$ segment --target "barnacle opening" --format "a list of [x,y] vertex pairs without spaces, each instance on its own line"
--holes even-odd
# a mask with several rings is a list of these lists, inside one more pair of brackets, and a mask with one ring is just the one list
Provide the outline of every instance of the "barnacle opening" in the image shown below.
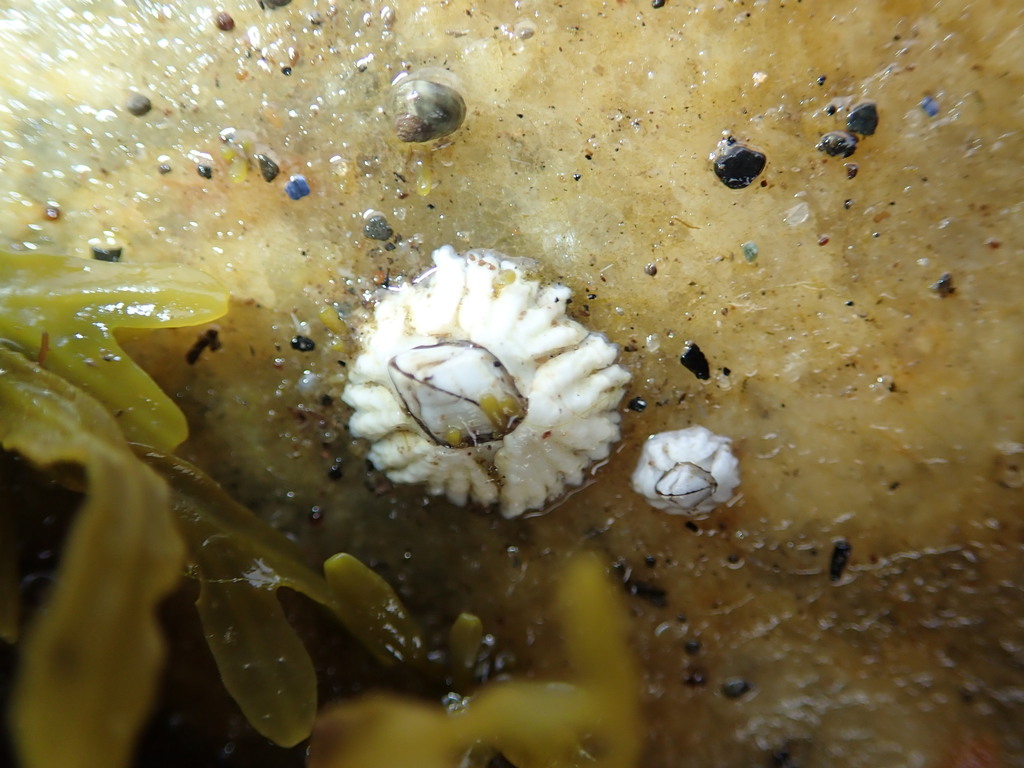
[[435,444],[452,448],[462,448],[500,440],[510,433],[521,423],[527,412],[527,401],[519,391],[512,377],[500,360],[484,347],[467,340],[454,340],[410,348],[393,356],[388,363],[388,373],[406,411]]
[[689,461],[683,461],[677,463],[662,474],[655,484],[654,489],[659,496],[675,500],[688,506],[696,506],[712,496],[718,488],[718,483],[710,472]]

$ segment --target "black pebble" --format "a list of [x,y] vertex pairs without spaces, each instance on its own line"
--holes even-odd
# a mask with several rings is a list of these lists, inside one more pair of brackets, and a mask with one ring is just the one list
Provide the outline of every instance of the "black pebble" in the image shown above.
[[291,339],[291,347],[297,351],[306,352],[311,351],[315,349],[315,342],[311,339],[307,337],[299,335],[297,335]]
[[741,189],[750,185],[753,181],[763,170],[766,164],[766,155],[738,143],[732,143],[714,159],[714,171],[718,178],[730,189]]
[[292,0],[260,0],[260,6],[265,7],[274,8],[283,7],[289,4]]
[[126,101],[125,106],[128,112],[136,116],[142,116],[148,113],[152,109],[152,104],[150,99],[144,95],[132,92]]
[[365,236],[372,239],[383,241],[390,239],[393,234],[393,230],[383,215],[372,215],[365,223],[363,230]]
[[117,247],[111,248],[105,248],[94,246],[92,249],[92,255],[94,259],[109,262],[119,262],[122,254],[122,248]]
[[696,343],[689,341],[684,346],[683,352],[680,358],[682,365],[692,372],[698,380],[707,380],[710,376],[710,371],[709,364],[704,354]]
[[652,0],[652,8],[657,9],[664,7],[665,3],[665,0]]
[[641,412],[645,410],[647,406],[647,401],[640,397],[635,397],[630,400],[627,407],[634,412]]
[[846,540],[842,539],[835,542],[830,560],[829,573],[830,581],[835,582],[839,580],[848,562],[852,548],[850,544]]
[[953,284],[953,278],[952,274],[947,272],[942,275],[935,283],[931,285],[931,290],[939,296],[943,298],[950,296],[955,292],[955,288]]
[[212,178],[213,172],[212,166],[201,164],[197,166],[197,173],[202,177],[208,179]]
[[158,166],[158,172],[162,175],[169,174],[172,170],[170,164],[163,163]]
[[265,154],[257,152],[254,156],[257,162],[262,178],[267,182],[272,182],[278,176],[280,171],[279,167],[275,161]]
[[343,464],[341,459],[336,459],[329,468],[327,474],[329,479],[334,480],[342,479],[343,473]]
[[857,147],[857,138],[852,134],[845,131],[831,131],[822,136],[817,146],[817,149],[831,156],[835,156],[848,157],[854,154]]
[[724,696],[730,699],[737,699],[750,691],[751,687],[750,683],[742,679],[730,679],[721,685],[721,690]]
[[648,263],[644,268],[644,272],[649,276],[655,276],[657,273],[657,266],[653,263]]
[[852,133],[863,135],[871,135],[875,133],[879,120],[876,103],[871,101],[866,101],[858,104],[853,107],[848,114],[846,120],[846,129]]

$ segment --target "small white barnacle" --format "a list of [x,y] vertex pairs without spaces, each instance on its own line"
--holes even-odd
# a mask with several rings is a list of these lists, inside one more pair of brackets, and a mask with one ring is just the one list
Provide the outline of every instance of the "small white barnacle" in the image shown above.
[[670,513],[697,516],[705,515],[730,499],[739,483],[738,461],[731,452],[731,439],[715,434],[702,426],[693,426],[685,429],[660,433],[650,436],[643,446],[642,453],[632,477],[632,484],[635,491],[645,497],[652,506]]
[[423,483],[431,494],[444,494],[457,505],[472,500],[485,505],[497,505],[504,516],[513,517],[551,502],[568,486],[581,484],[588,466],[606,457],[620,434],[617,408],[630,374],[616,362],[619,349],[598,333],[591,332],[564,313],[571,292],[563,285],[543,285],[529,276],[527,264],[490,250],[472,250],[462,255],[446,245],[433,253],[434,267],[419,278],[379,299],[371,319],[359,333],[361,352],[351,368],[343,399],[355,409],[349,425],[353,435],[372,441],[368,458],[394,482]]

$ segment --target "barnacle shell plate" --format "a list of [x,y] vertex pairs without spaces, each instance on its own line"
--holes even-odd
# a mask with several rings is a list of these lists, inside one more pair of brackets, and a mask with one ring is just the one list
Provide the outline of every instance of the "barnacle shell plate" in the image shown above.
[[[472,250],[461,256],[448,245],[433,253],[435,267],[415,282],[380,299],[371,324],[360,335],[362,351],[352,368],[343,397],[355,410],[349,425],[352,434],[372,441],[369,460],[395,482],[425,483],[429,492],[444,495],[459,505],[471,500],[487,505],[497,504],[505,517],[514,517],[529,509],[540,509],[570,485],[581,484],[587,466],[606,457],[619,435],[619,415],[615,409],[630,375],[616,363],[617,347],[564,314],[570,290],[562,285],[543,285],[530,278],[525,263],[488,250]],[[523,403],[520,411],[509,405],[502,411],[510,420],[491,440],[472,408],[484,395],[509,396],[507,385],[479,373],[479,357],[445,359],[445,365],[467,366],[465,378],[448,370],[443,390],[462,400],[455,405],[467,416],[458,440],[450,440],[449,422],[430,423],[409,402],[409,392],[400,392],[391,373],[396,359],[404,366],[406,385],[429,374],[408,351],[466,342],[481,349],[500,364]]]
[[389,361],[389,376],[407,411],[421,427],[425,435],[439,445],[450,447],[466,447],[500,439],[517,427],[526,413],[527,405],[511,377],[498,359],[484,348],[469,341],[457,340],[415,347],[397,354]]

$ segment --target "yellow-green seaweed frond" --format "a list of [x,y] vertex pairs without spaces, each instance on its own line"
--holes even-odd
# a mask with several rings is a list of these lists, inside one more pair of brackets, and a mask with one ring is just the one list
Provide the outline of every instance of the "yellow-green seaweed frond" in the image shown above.
[[[27,360],[22,354],[0,344],[0,447],[17,453],[42,469],[81,466],[85,479],[85,496],[64,546],[59,574],[43,612],[36,617],[25,636],[9,714],[20,768],[120,768],[129,762],[136,736],[150,710],[165,652],[156,612],[157,606],[179,581],[185,551],[170,516],[166,485],[133,455],[113,418],[100,403],[56,375]],[[0,509],[0,514],[11,515],[14,510]]]
[[486,686],[457,710],[447,711],[423,703],[388,695],[371,695],[328,709],[318,720],[310,750],[309,768],[457,768],[468,754],[502,754],[518,768],[632,768],[637,764],[641,733],[637,702],[637,678],[625,637],[624,616],[598,563],[583,557],[570,565],[559,591],[559,609],[564,622],[567,652],[577,673],[573,682],[499,682]]
[[35,253],[12,253],[0,251],[0,336],[47,369],[65,378],[104,404],[117,419],[128,439],[170,451],[187,437],[187,424],[181,411],[154,381],[123,352],[111,331],[121,328],[154,328],[199,325],[226,314],[229,294],[216,280],[196,270],[180,265],[130,265]]

